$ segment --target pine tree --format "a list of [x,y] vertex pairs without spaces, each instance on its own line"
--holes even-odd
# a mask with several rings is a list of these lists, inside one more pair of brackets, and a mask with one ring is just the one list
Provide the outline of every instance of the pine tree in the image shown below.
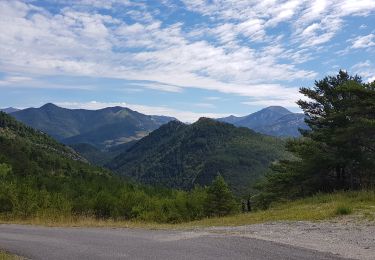
[[[336,77],[326,77],[322,80],[315,83],[314,89],[302,88],[300,92],[309,98],[310,101],[299,100],[298,103],[307,116],[306,122],[312,130],[302,132],[303,136],[312,141],[318,149],[317,153],[314,160],[320,166],[318,171],[327,175],[326,177],[331,178],[335,188],[351,189],[366,186],[373,185],[374,177],[371,169],[375,169],[375,93],[374,89],[375,83],[369,84],[363,83],[360,77],[356,76],[352,76],[341,70]],[[302,156],[303,160],[307,156]]]
[[237,205],[234,197],[223,177],[219,174],[213,181],[209,187],[207,191],[206,208],[206,212],[208,216],[224,216],[233,213],[237,210]]
[[297,102],[306,115],[306,122],[310,128],[309,130],[301,130],[303,137],[299,139],[289,141],[286,149],[294,155],[295,159],[282,161],[272,166],[272,171],[257,187],[262,191],[257,197],[257,202],[263,207],[276,200],[285,199],[293,199],[319,192],[327,192],[340,189],[355,189],[375,187],[375,82],[364,84],[359,76],[350,76],[347,72],[341,71],[335,76],[329,76],[315,83],[314,88],[301,88],[300,92],[306,96],[309,100],[301,100]]

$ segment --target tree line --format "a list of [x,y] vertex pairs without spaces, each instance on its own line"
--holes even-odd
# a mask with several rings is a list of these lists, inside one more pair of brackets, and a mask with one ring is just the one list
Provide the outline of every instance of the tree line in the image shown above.
[[190,191],[183,191],[135,184],[111,175],[98,175],[87,172],[87,169],[83,168],[71,173],[75,178],[64,176],[47,176],[43,175],[22,177],[14,175],[12,169],[8,164],[2,163],[0,167],[0,219],[29,219],[36,218],[49,220],[74,217],[91,217],[99,219],[130,220],[135,220],[165,223],[174,223],[197,220],[207,217],[224,216],[235,213],[239,211],[238,203],[222,177],[218,175],[209,187],[196,187]]

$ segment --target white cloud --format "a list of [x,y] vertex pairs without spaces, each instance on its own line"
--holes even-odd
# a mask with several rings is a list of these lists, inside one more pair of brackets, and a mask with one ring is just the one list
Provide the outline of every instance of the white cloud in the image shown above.
[[[332,39],[342,28],[344,24],[343,19],[348,16],[358,15],[365,16],[371,14],[375,9],[375,0],[344,0],[340,1],[334,0],[318,0],[264,1],[248,0],[244,1],[238,0],[219,0],[215,1],[205,0],[184,0],[185,5],[191,10],[213,18],[218,20],[231,21],[236,20],[242,22],[254,19],[261,19],[263,22],[263,31],[268,27],[274,27],[281,23],[286,22],[294,29],[294,35],[302,45],[311,47],[325,43]],[[307,27],[311,29],[306,31]]]
[[[7,72],[17,71],[32,74],[53,74],[74,75],[150,81],[157,82],[154,84],[144,85],[144,87],[162,91],[181,92],[183,88],[200,88],[241,95],[267,98],[270,93],[288,93],[281,96],[290,98],[292,90],[284,90],[283,86],[271,82],[287,80],[313,78],[317,73],[299,69],[293,64],[280,63],[277,57],[288,51],[280,46],[258,50],[235,43],[218,45],[214,45],[202,39],[191,40],[182,30],[182,24],[178,23],[162,27],[160,21],[141,22],[129,24],[107,15],[74,10],[67,7],[57,14],[51,14],[44,10],[30,13],[30,9],[37,10],[32,6],[13,1],[5,1],[0,16],[0,47],[2,63],[0,65],[1,70]],[[245,20],[234,27],[236,32],[254,39],[264,36],[262,19]],[[232,28],[223,28],[223,36]],[[132,48],[145,48],[135,52],[131,51]]]
[[298,108],[298,105],[294,102],[292,102],[284,100],[274,99],[276,100],[271,99],[269,100],[254,100],[241,102],[241,104],[252,106],[260,106],[264,107],[273,106],[282,106],[290,108]]
[[52,83],[42,80],[42,79],[30,77],[29,76],[9,75],[11,76],[7,76],[2,79],[0,79],[0,88],[23,88],[23,89],[27,88],[52,89],[72,89],[91,90],[95,88],[94,86],[90,85],[75,84],[74,86],[64,84]]
[[209,103],[197,103],[193,104],[193,106],[203,108],[213,108],[217,107],[213,104]]
[[[316,47],[331,41],[344,26],[346,16],[367,15],[375,10],[375,0],[340,1],[328,0],[257,1],[253,0],[184,0],[186,8],[206,16],[213,22],[209,25],[200,24],[192,28],[186,28],[183,23],[166,24],[156,18],[145,6],[144,2],[124,0],[112,0],[108,1],[90,0],[75,1],[65,0],[70,6],[52,13],[33,5],[14,0],[2,0],[0,4],[0,70],[6,73],[23,73],[29,75],[73,75],[148,81],[153,83],[139,84],[143,88],[147,88],[170,92],[182,92],[184,88],[200,88],[256,98],[262,102],[266,102],[277,96],[283,104],[292,104],[298,96],[297,88],[286,88],[283,83],[298,80],[314,79],[317,75],[315,71],[300,68],[298,65],[314,58],[313,52]],[[118,5],[126,7],[122,15],[130,16],[135,22],[126,22],[115,16],[99,14],[96,8],[115,10]],[[286,24],[293,32],[289,35],[267,35],[268,30],[273,29],[281,24]],[[355,46],[370,46],[373,42],[372,37],[370,42],[364,39]],[[208,41],[205,36],[214,37],[214,41]],[[2,86],[6,86],[6,81],[1,81]],[[255,48],[254,44],[262,46]]]
[[222,98],[215,96],[212,96],[204,98],[207,100],[212,100],[212,101],[216,100],[220,100]]
[[355,49],[364,48],[369,48],[375,46],[375,34],[368,34],[370,35],[363,36],[359,36],[355,38],[350,40],[351,43],[352,41],[352,45],[351,48]]
[[134,86],[149,89],[158,90],[168,92],[173,92],[178,93],[183,91],[183,87],[182,89],[181,87],[167,84],[160,83],[146,82],[141,82],[143,83],[136,84],[132,84],[132,86]]
[[362,77],[363,77],[364,81],[369,82],[371,82],[375,80],[375,67],[373,63],[369,60],[368,60],[361,62],[357,63],[351,67],[351,70],[355,73]]

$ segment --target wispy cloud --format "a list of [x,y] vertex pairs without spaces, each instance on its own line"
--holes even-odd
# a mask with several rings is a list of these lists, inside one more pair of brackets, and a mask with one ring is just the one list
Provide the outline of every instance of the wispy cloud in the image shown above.
[[[375,0],[345,0],[341,1],[323,0],[258,1],[254,0],[182,0],[181,5],[174,1],[90,0],[75,1],[71,0],[50,0],[49,4],[54,6],[53,11],[40,1],[2,0],[0,4],[0,71],[7,75],[30,76],[36,78],[53,75],[70,76],[86,76],[101,79],[105,78],[138,81],[132,88],[184,94],[186,89],[201,89],[246,97],[256,101],[246,102],[251,105],[272,104],[276,101],[287,106],[295,106],[294,101],[299,98],[298,89],[301,82],[312,81],[320,74],[318,66],[310,66],[308,62],[316,62],[319,57],[316,52],[329,48],[348,23],[349,18],[358,17],[364,18],[374,14]],[[343,40],[345,53],[367,50],[374,47],[374,34],[363,27],[362,34],[346,42],[347,38]],[[33,79],[15,82],[5,77],[0,83],[3,88],[20,84],[38,87]],[[59,87],[52,83],[39,82],[45,87]],[[182,13],[176,19],[176,10]]]
[[355,38],[350,40],[351,43],[352,41],[352,45],[351,48],[355,49],[364,48],[369,48],[375,46],[375,34],[368,34],[370,35],[360,36],[359,36]]
[[[0,28],[3,33],[0,37],[0,48],[2,55],[1,71],[18,71],[27,73],[44,74],[80,75],[154,81],[161,84],[146,86],[155,90],[179,92],[183,88],[189,87],[213,89],[212,85],[220,85],[216,90],[243,95],[252,95],[250,88],[266,86],[265,82],[303,78],[313,78],[316,74],[312,71],[298,69],[293,64],[279,63],[273,52],[258,51],[247,46],[235,44],[214,45],[203,39],[190,39],[188,34],[182,30],[182,24],[178,23],[163,27],[159,20],[141,21],[130,24],[111,16],[77,10],[70,7],[65,8],[55,15],[45,10],[40,10],[32,5],[16,1],[2,1],[1,6]],[[257,38],[262,27],[261,22],[245,21],[236,25],[236,35],[241,34],[251,38]],[[227,34],[231,28],[223,28],[223,34]]]
[[371,82],[375,81],[375,65],[369,60],[368,60],[361,62],[357,63],[351,67],[351,70],[355,73],[364,77],[364,80],[368,82]]

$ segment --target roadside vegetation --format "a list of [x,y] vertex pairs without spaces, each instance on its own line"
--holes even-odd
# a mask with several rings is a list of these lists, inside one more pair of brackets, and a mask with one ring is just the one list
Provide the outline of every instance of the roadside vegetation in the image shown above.
[[375,223],[375,191],[354,191],[352,192],[339,192],[327,194],[320,193],[313,196],[298,200],[273,204],[266,210],[260,210],[250,213],[233,215],[222,218],[216,218],[204,219],[186,224],[189,226],[235,226],[268,222],[279,221],[320,221],[325,220],[340,221],[344,215],[349,221]]
[[37,217],[26,219],[15,219],[1,220],[0,223],[13,223],[30,224],[52,226],[62,226],[101,227],[120,227],[135,228],[158,229],[168,228],[185,229],[215,226],[236,226],[278,221],[354,221],[359,223],[363,222],[368,223],[375,223],[375,191],[354,191],[352,192],[339,192],[328,194],[319,194],[306,198],[293,201],[279,203],[270,205],[269,209],[263,210],[258,210],[247,213],[238,213],[230,216],[205,218],[199,220],[172,224],[138,220],[127,220],[99,219],[94,216],[75,216],[61,216],[54,219],[49,218]]
[[25,259],[19,256],[14,255],[7,252],[1,251],[0,249],[0,260],[20,260]]

